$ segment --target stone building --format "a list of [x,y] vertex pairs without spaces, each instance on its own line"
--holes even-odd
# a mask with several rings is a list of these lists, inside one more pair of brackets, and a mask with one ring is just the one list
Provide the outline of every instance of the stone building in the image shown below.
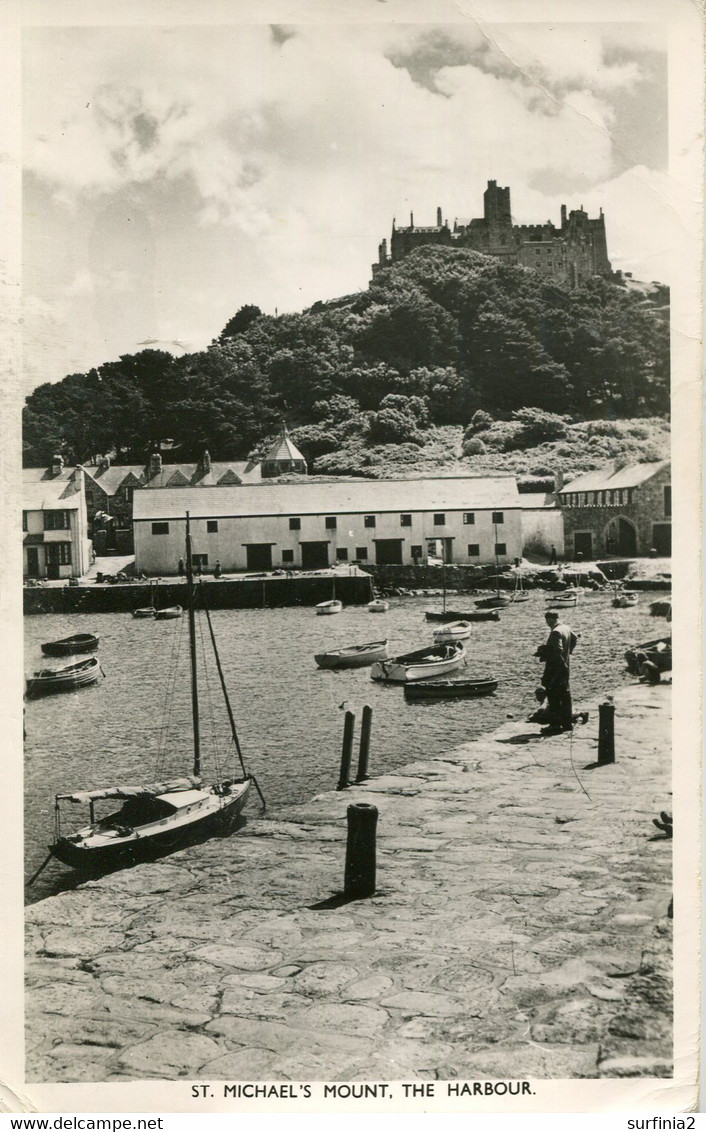
[[134,498],[134,520],[136,569],[149,575],[176,575],[185,544],[185,517],[188,510],[192,527],[195,565],[210,571],[218,560],[223,571],[262,571],[274,568],[316,570],[343,563],[403,565],[426,563],[428,554],[443,554],[450,564],[508,563],[522,554],[522,513],[516,483],[512,476],[491,476],[377,481],[369,480],[263,484],[210,491],[188,488],[137,492]]
[[64,467],[62,456],[54,456],[51,468],[31,468],[23,470],[22,526],[23,536],[23,577],[39,579],[66,579],[83,575],[89,568],[91,555],[84,490],[84,473],[82,467]]
[[582,206],[567,213],[566,205],[561,205],[561,224],[558,228],[549,220],[543,223],[530,225],[513,225],[509,187],[501,187],[491,180],[484,194],[484,214],[482,218],[456,219],[452,227],[443,219],[441,207],[437,209],[437,224],[432,226],[415,226],[413,213],[408,227],[398,227],[393,219],[389,254],[386,239],[378,247],[378,262],[373,265],[373,276],[382,268],[398,261],[418,247],[429,245],[468,248],[499,258],[508,263],[525,266],[574,288],[592,275],[612,276],[612,268],[608,257],[604,215],[601,208],[598,217],[590,218]]
[[213,462],[206,449],[197,463],[163,464],[160,453],[153,453],[147,465],[113,465],[109,457],[102,457],[96,466],[85,466],[85,485],[89,530],[92,534],[97,522],[105,528],[107,548],[131,552],[133,548],[132,536],[133,495],[136,490],[161,488],[230,486],[261,482],[260,464],[254,461],[237,461]]
[[648,554],[653,550],[664,556],[671,556],[671,463],[667,460],[659,462],[640,463],[617,469],[613,466],[602,470],[589,472],[564,485],[558,493],[563,513],[566,553],[575,558],[579,553],[586,561],[605,556],[629,557]]

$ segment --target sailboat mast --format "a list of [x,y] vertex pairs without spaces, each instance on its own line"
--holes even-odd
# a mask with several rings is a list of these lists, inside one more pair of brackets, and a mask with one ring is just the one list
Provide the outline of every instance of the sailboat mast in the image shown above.
[[191,686],[194,754],[193,774],[198,777],[201,773],[200,742],[200,730],[198,696],[196,644],[194,602],[194,585],[192,555],[192,543],[190,527],[190,516],[187,510],[186,515],[186,561],[185,565],[187,586],[191,676]]

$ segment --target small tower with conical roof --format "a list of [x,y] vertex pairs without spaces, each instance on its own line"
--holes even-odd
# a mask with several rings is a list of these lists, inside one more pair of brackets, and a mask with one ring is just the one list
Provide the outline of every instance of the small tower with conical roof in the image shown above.
[[305,458],[290,438],[285,422],[283,421],[278,438],[267,453],[261,463],[261,472],[263,479],[276,477],[289,473],[307,474],[308,469]]

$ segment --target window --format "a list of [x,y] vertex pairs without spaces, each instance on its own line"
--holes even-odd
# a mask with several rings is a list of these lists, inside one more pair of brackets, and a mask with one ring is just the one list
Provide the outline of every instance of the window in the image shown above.
[[475,521],[475,514],[471,512],[465,512],[463,515],[463,523],[466,525],[474,525]]
[[435,526],[442,526],[446,524],[446,518],[444,513],[435,513],[433,520]]
[[413,545],[411,548],[411,554],[413,559],[417,559],[422,558],[423,554],[423,547],[420,545]]
[[289,517],[289,529],[295,531],[301,530],[301,517]]
[[506,555],[506,543],[495,543],[495,554],[498,556],[502,556]]
[[666,485],[663,490],[664,498],[664,517],[671,517],[672,513],[672,494],[671,485]]
[[479,544],[468,544],[468,557],[479,557],[480,553],[480,549]]
[[152,535],[160,535],[169,534],[169,522],[152,522]]
[[376,519],[375,515],[366,515],[364,518],[364,526],[367,528],[375,528],[376,524]]
[[411,514],[400,514],[400,525],[403,527],[412,527],[412,518]]
[[337,526],[337,520],[335,516],[327,516],[325,519],[325,528],[328,530],[336,530]]
[[500,511],[492,512],[492,524],[502,525],[504,522],[504,513]]
[[59,565],[70,565],[72,560],[71,549],[71,543],[58,543],[59,561]]
[[208,565],[208,554],[194,553],[192,556],[192,566],[197,569],[202,569]]
[[26,532],[28,528],[27,515],[27,511],[23,510],[22,515],[22,530]]
[[70,525],[67,512],[60,510],[46,510],[44,513],[44,530],[61,530],[68,529]]
[[368,552],[367,547],[356,547],[356,560],[361,561],[367,560],[368,556]]
[[207,533],[212,534],[218,533],[218,520],[207,520]]
[[348,561],[348,549],[344,547],[338,547],[336,550],[336,556],[338,561]]
[[283,549],[282,554],[282,560],[283,564],[292,564],[294,561],[294,551],[291,549]]

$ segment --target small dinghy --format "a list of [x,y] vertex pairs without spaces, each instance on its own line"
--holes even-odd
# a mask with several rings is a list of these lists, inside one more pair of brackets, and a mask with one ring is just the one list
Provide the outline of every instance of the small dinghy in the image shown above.
[[157,611],[154,607],[144,607],[133,610],[132,613],[133,618],[142,619],[155,618]]
[[672,666],[672,646],[671,637],[658,639],[638,645],[624,653],[628,671],[634,675],[639,675],[643,666],[647,663],[652,665],[659,671],[670,671]]
[[323,669],[355,668],[367,666],[388,657],[388,640],[384,639],[355,646],[351,646],[315,655],[316,664]]
[[458,640],[468,639],[471,634],[471,627],[470,622],[463,620],[446,624],[442,627],[434,631],[433,635],[436,642],[452,642]]
[[182,607],[179,605],[171,607],[167,607],[155,611],[154,616],[154,620],[163,620],[180,618],[182,615]]
[[377,598],[368,603],[368,611],[372,613],[383,613],[388,611],[390,606],[389,602],[383,599]]
[[97,658],[93,656],[82,661],[57,669],[42,669],[35,672],[33,677],[27,680],[26,696],[33,698],[46,694],[57,692],[70,691],[94,683],[98,678],[101,671],[100,664]]
[[425,615],[426,620],[444,622],[464,621],[475,622],[488,621],[499,622],[500,618],[500,614],[498,609],[488,609],[486,610],[480,610],[460,612],[456,611],[439,612],[433,611],[427,611]]
[[568,589],[555,594],[545,599],[549,608],[575,607],[577,604],[579,596],[579,590]]
[[63,656],[74,655],[95,650],[99,644],[99,636],[91,633],[79,633],[57,641],[44,643],[40,647],[44,655],[55,656]]
[[337,599],[333,599],[328,601],[323,602],[316,605],[316,609],[317,615],[331,615],[340,613],[343,609],[343,605],[341,601]]
[[473,698],[491,694],[498,688],[498,681],[490,678],[476,679],[458,679],[423,681],[404,685],[404,693],[406,700],[427,700],[461,698]]
[[371,678],[375,680],[402,683],[427,679],[453,671],[465,663],[465,648],[461,640],[450,644],[438,644],[393,658],[375,663],[371,670]]
[[490,597],[479,599],[474,602],[477,608],[482,609],[497,609],[506,607],[510,604],[511,598],[507,596],[498,593]]
[[612,599],[612,606],[615,608],[628,608],[636,606],[639,599],[637,591],[624,591]]

